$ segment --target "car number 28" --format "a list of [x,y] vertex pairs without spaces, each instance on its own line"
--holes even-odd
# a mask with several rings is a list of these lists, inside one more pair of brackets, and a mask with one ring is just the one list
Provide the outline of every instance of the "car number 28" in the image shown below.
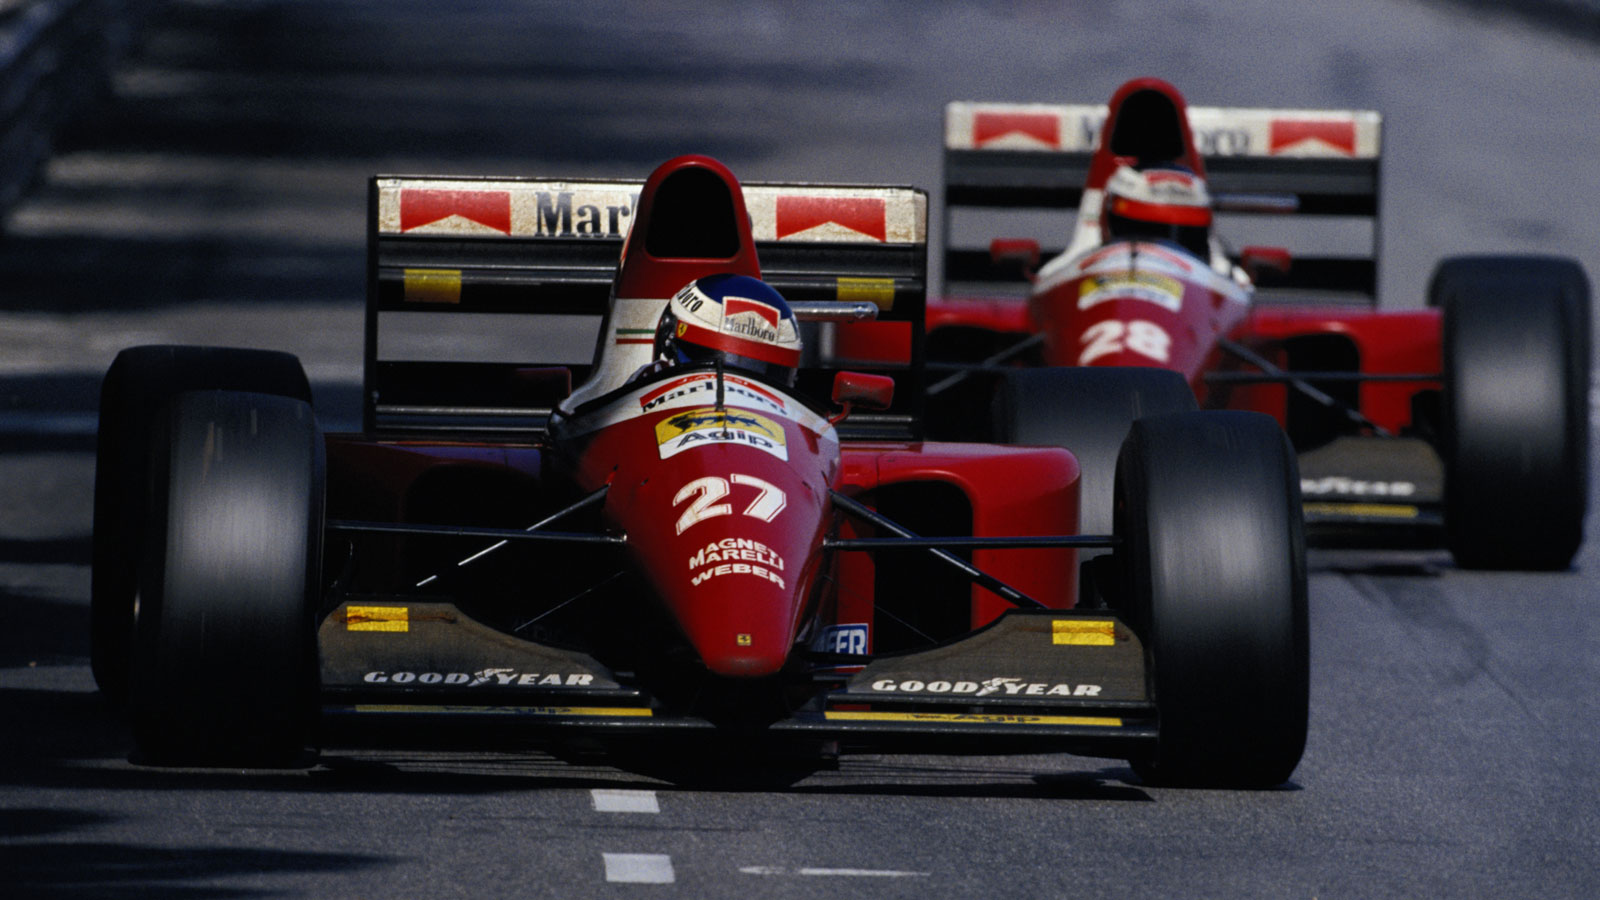
[[1126,351],[1130,351],[1164,363],[1170,360],[1171,336],[1157,324],[1144,320],[1124,321],[1111,319],[1097,322],[1085,331],[1080,341],[1086,345],[1078,360],[1078,365],[1088,365],[1091,361],[1100,357]]
[[690,500],[688,506],[676,522],[676,533],[681,534],[700,521],[733,513],[731,504],[719,502],[730,495],[733,485],[752,487],[758,492],[755,499],[743,510],[744,514],[770,523],[785,508],[787,501],[785,492],[773,484],[755,476],[735,472],[726,479],[716,476],[701,477],[687,483],[674,496],[673,507]]

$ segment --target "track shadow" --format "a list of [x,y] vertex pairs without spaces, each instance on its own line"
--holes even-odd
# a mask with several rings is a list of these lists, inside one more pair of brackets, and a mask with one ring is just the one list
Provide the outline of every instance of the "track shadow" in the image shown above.
[[[0,453],[37,452],[75,452],[93,450],[101,375],[88,373],[66,372],[42,374],[13,374],[0,376]],[[4,241],[0,241],[0,270],[6,269],[7,260],[22,261],[8,253]],[[0,271],[0,279],[9,277]]]
[[[1128,767],[1044,774],[1007,765],[1003,760],[951,757],[821,756],[809,745],[764,745],[747,741],[730,741],[708,736],[690,743],[612,746],[593,757],[562,756],[575,764],[590,760],[663,782],[673,790],[701,791],[979,798],[1045,798],[1097,800],[1151,800],[1138,786],[1137,776]],[[1071,769],[1072,757],[1059,756],[1063,769]]]
[[[81,761],[112,761],[126,758],[131,741],[127,728],[95,692],[71,690],[0,688],[0,714],[12,732],[0,747],[0,783],[37,787],[49,783],[71,782],[75,780],[72,766]],[[60,776],[49,774],[52,769],[60,769]]]
[[[150,235],[131,237],[78,234],[68,236],[11,234],[0,239],[0,277],[7,285],[4,309],[66,314],[99,310],[133,311],[157,309],[200,302],[253,304],[300,301],[360,301],[364,285],[363,252],[359,243],[328,247],[290,238],[282,240],[162,237]],[[359,183],[352,190],[360,196]]]
[[101,373],[66,372],[62,373],[12,374],[0,377],[0,414],[64,410],[93,412],[98,406],[102,377]]
[[0,870],[6,875],[5,895],[14,898],[102,898],[111,896],[137,898],[235,898],[279,895],[278,889],[217,887],[215,881],[236,876],[259,876],[263,873],[314,873],[347,872],[398,862],[399,858],[368,854],[299,852],[225,847],[149,845],[123,842],[79,841],[73,833],[116,821],[114,816],[48,808],[12,808],[0,811]]
[[[89,610],[86,604],[64,603],[52,599],[21,594],[0,593],[0,668],[36,665],[65,665],[86,663],[89,656]],[[0,540],[0,562],[16,561],[15,557],[37,553],[39,544],[50,545],[51,541]],[[87,540],[80,547],[76,539],[70,539],[60,548],[45,550],[51,554],[57,554],[67,561],[75,561],[78,554],[87,552]],[[40,562],[39,558],[28,558],[25,562]]]
[[0,538],[0,563],[89,565],[92,539],[87,535],[45,538]]

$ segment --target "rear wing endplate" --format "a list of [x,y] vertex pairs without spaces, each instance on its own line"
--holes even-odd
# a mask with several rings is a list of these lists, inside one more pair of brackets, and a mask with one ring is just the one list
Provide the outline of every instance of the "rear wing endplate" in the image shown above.
[[[588,376],[641,181],[377,176],[369,184],[368,255],[363,418],[365,431],[537,431],[566,391],[565,372],[574,386]],[[743,188],[763,277],[795,305],[866,301],[876,308],[876,322],[807,324],[807,363],[801,374],[801,390],[825,398],[834,365],[825,356],[829,329],[867,326],[905,331],[908,358],[877,366],[900,383],[894,408],[874,415],[888,432],[914,429],[920,418],[920,361],[926,285],[927,194],[905,187],[798,184],[745,184]]]
[[[1371,111],[1192,107],[1188,108],[1190,128],[1220,212],[1273,217],[1329,217],[1366,222],[1368,237],[1345,256],[1319,257],[1298,254],[1289,281],[1273,287],[1342,289],[1375,296],[1382,125],[1381,114]],[[952,212],[961,208],[1073,210],[1079,205],[1107,111],[1107,106],[954,102],[946,106],[944,147],[945,281],[981,284],[1015,277],[1015,272],[990,265],[986,249],[964,248],[952,239]]]

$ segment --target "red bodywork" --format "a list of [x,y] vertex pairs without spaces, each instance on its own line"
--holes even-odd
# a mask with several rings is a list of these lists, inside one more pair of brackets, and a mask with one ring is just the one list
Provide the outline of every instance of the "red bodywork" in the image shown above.
[[[702,369],[653,373],[555,414],[546,439],[512,444],[485,439],[427,441],[334,435],[329,442],[330,517],[397,522],[436,522],[439,509],[481,520],[462,523],[519,527],[598,489],[607,488],[598,530],[626,537],[623,552],[657,609],[678,631],[661,642],[682,641],[710,673],[733,680],[771,677],[792,663],[792,651],[831,626],[863,624],[876,636],[882,578],[867,552],[825,552],[828,536],[873,536],[872,529],[836,512],[830,492],[837,491],[872,505],[883,490],[893,490],[900,505],[946,504],[938,520],[964,519],[970,535],[1056,535],[1076,533],[1078,466],[1067,450],[936,443],[842,441],[832,422],[791,390],[739,372]],[[760,276],[740,187],[725,167],[704,157],[681,157],[657,169],[643,188],[612,296],[664,300],[693,278],[727,270]],[[730,256],[652,256],[651,232],[696,199],[682,185],[711,176],[734,198],[738,245]],[[1054,608],[1072,607],[1078,594],[1075,550],[974,551],[972,563]],[[987,624],[1012,606],[982,589],[959,584],[964,629]],[[421,574],[400,545],[378,577],[375,593]],[[633,628],[626,618],[602,627]]]
[[[1359,311],[1331,308],[1273,306],[1255,308],[1230,337],[1251,347],[1282,368],[1291,368],[1290,348],[1309,337],[1328,337],[1352,347],[1362,373],[1377,375],[1439,372],[1442,368],[1440,333],[1440,312],[1437,308],[1394,312]],[[1358,409],[1380,427],[1396,432],[1413,423],[1412,399],[1424,384],[1417,382],[1364,381],[1359,387]],[[1232,408],[1255,409],[1276,415],[1284,425],[1288,388],[1277,384],[1261,384],[1210,391],[1209,395],[1200,386],[1202,400]]]
[[609,422],[561,450],[574,456],[576,484],[586,492],[610,485],[604,512],[609,523],[628,536],[628,550],[709,670],[721,675],[744,677],[772,675],[782,668],[799,632],[821,556],[820,544],[828,528],[827,494],[839,465],[837,442],[816,416],[786,418],[782,412],[747,401],[720,409],[708,404],[661,409]]
[[[1085,312],[1075,308],[1079,279],[1027,299],[991,298],[929,300],[930,333],[938,328],[969,328],[1021,339],[1038,332],[1044,335],[1043,362],[1048,365],[1147,366],[1170,368],[1185,374],[1204,407],[1256,410],[1275,416],[1285,427],[1288,389],[1279,383],[1210,388],[1203,379],[1207,372],[1250,369],[1217,350],[1218,337],[1240,342],[1282,369],[1295,369],[1294,351],[1309,339],[1334,340],[1348,347],[1363,374],[1437,373],[1442,368],[1439,309],[1386,312],[1330,306],[1253,306],[1234,316],[1219,315],[1227,306],[1215,293],[1193,284],[1184,285],[1181,313],[1130,298],[1100,304]],[[1359,411],[1378,425],[1395,432],[1412,424],[1412,398],[1428,384],[1418,381],[1361,383],[1357,398]],[[1141,336],[1166,350],[1165,360],[1139,350]],[[853,358],[873,358],[873,348],[856,345]],[[1161,330],[1140,334],[1138,322],[1149,322]],[[1115,344],[1110,352],[1095,353],[1107,343]]]
[[[734,444],[706,447],[660,461],[655,429],[684,411],[672,410],[611,425],[586,446],[576,478],[585,487],[609,482],[606,521],[628,535],[628,550],[707,667],[720,675],[749,677],[772,674],[782,667],[808,620],[816,627],[863,622],[874,635],[880,586],[873,557],[864,551],[835,554],[822,585],[823,536],[871,537],[874,529],[837,516],[826,496],[829,487],[869,502],[881,488],[947,486],[970,506],[972,535],[1072,534],[1077,531],[1077,462],[1063,449],[924,442],[827,443],[794,422],[783,422],[792,457],[786,464],[760,449]],[[334,501],[340,514],[407,522],[408,498],[431,508],[430,480],[443,473],[470,469],[504,483],[540,484],[553,476],[559,490],[570,490],[564,466],[549,466],[552,448],[376,443],[335,435],[329,441],[329,466],[348,486]],[[975,550],[972,560],[976,566],[1054,608],[1070,608],[1077,600],[1076,552],[1067,549],[997,550]],[[975,585],[968,590],[970,629],[987,624],[1013,606]],[[694,565],[697,555],[732,540],[719,564],[744,565],[695,583],[715,565]],[[728,506],[727,512],[699,519],[678,534],[677,525],[695,504]],[[769,509],[774,487],[786,503],[771,522],[751,512],[766,495]],[[692,489],[677,503],[678,494],[706,478],[729,493],[708,499],[706,489]]]

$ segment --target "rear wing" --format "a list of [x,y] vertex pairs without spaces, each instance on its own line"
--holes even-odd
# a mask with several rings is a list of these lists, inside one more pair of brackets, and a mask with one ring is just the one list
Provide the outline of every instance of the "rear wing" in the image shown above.
[[[1261,287],[1359,293],[1370,302],[1376,294],[1382,121],[1378,112],[1197,107],[1187,108],[1190,127],[1220,213],[1270,219],[1265,223],[1241,222],[1233,229],[1225,218],[1218,231],[1231,243],[1282,243],[1285,236],[1329,230],[1304,227],[1310,220],[1335,221],[1336,238],[1313,238],[1320,253],[1335,244],[1337,255],[1296,254],[1293,270],[1287,277]],[[986,249],[960,245],[957,212],[964,208],[1058,210],[1078,207],[1107,112],[1107,106],[952,102],[946,106],[944,149],[944,276],[947,287],[982,291],[1016,275],[991,264]],[[1268,240],[1236,240],[1238,230],[1269,235]],[[1059,234],[1071,238],[1071,222],[1063,221]]]
[[[606,180],[567,181],[531,178],[454,178],[377,176],[369,184],[367,299],[365,325],[363,429],[374,432],[521,432],[542,430],[552,408],[590,372],[624,241],[636,208],[642,182]],[[897,377],[895,407],[881,413],[853,415],[849,422],[888,433],[915,433],[920,419],[922,331],[926,289],[926,194],[910,187],[747,183],[743,188],[763,277],[799,309],[815,301],[868,303],[877,320],[869,325],[901,331],[909,348],[905,358],[864,367]],[[830,329],[859,327],[833,322],[804,325],[808,353],[799,388],[812,396],[826,398],[835,366],[824,351],[832,344]]]

